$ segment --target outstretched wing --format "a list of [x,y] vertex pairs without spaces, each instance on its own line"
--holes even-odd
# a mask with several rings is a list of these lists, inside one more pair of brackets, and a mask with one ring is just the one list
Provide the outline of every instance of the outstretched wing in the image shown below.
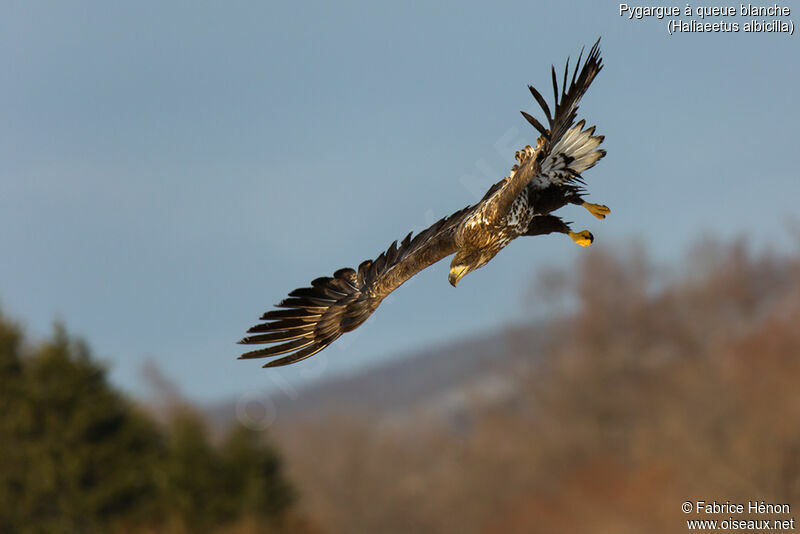
[[549,128],[545,128],[536,118],[523,111],[521,113],[540,133],[535,149],[521,151],[518,155],[519,165],[514,167],[509,178],[486,200],[482,209],[487,219],[496,220],[504,217],[516,197],[532,182],[536,187],[581,180],[579,173],[595,164],[606,152],[595,149],[604,138],[593,135],[594,127],[583,131],[583,121],[573,127],[579,102],[602,67],[598,39],[589,52],[581,68],[582,50],[568,85],[569,58],[566,63],[560,96],[555,68],[551,68],[555,102],[555,112],[553,116],[545,99],[533,86],[529,86],[530,91],[545,113]]
[[560,96],[555,68],[551,68],[555,105],[555,115],[551,116],[550,109],[545,99],[533,86],[529,86],[529,90],[544,112],[549,128],[545,128],[537,119],[523,111],[523,115],[541,134],[543,139],[547,141],[548,149],[542,163],[540,172],[533,180],[533,184],[538,187],[582,181],[581,173],[591,167],[605,155],[605,151],[597,148],[604,138],[594,135],[595,126],[585,129],[585,120],[573,125],[580,100],[602,67],[598,40],[590,50],[581,68],[582,50],[569,83],[567,83],[569,71],[569,58],[566,62]]
[[288,354],[281,358],[268,362],[264,367],[282,366],[305,359],[321,351],[344,333],[355,329],[367,319],[386,296],[415,274],[456,251],[454,231],[472,208],[467,207],[435,223],[412,238],[411,232],[398,245],[396,241],[376,259],[363,261],[356,270],[348,268],[337,270],[332,277],[323,277],[313,280],[310,287],[296,289],[277,305],[277,309],[266,312],[260,319],[265,322],[252,327],[247,332],[252,335],[241,339],[240,344],[270,344],[270,346],[242,354],[241,359],[269,357]]

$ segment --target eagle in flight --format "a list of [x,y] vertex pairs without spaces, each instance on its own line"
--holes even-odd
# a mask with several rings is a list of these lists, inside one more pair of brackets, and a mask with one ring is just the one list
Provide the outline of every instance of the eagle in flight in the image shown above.
[[239,343],[249,345],[269,345],[241,355],[242,359],[284,356],[267,362],[264,367],[282,366],[303,360],[321,351],[342,335],[360,326],[390,293],[423,269],[453,254],[448,281],[455,287],[465,275],[485,265],[502,249],[517,237],[547,234],[554,232],[566,234],[579,245],[588,246],[594,240],[590,231],[573,232],[567,223],[551,213],[569,203],[582,206],[600,220],[611,212],[607,206],[587,202],[582,198],[585,192],[582,173],[593,166],[606,154],[598,147],[605,138],[595,135],[595,126],[586,128],[584,119],[575,123],[579,102],[602,67],[598,38],[581,66],[582,50],[568,83],[569,63],[567,59],[560,90],[555,69],[551,68],[555,107],[552,112],[544,97],[531,85],[529,90],[543,111],[548,127],[524,111],[523,115],[540,134],[535,147],[527,146],[516,153],[517,164],[512,167],[509,176],[494,184],[477,204],[466,207],[438,221],[412,238],[411,232],[399,243],[395,242],[375,259],[362,262],[357,269],[342,268],[329,277],[316,278],[309,287],[295,289],[271,311],[266,312]]

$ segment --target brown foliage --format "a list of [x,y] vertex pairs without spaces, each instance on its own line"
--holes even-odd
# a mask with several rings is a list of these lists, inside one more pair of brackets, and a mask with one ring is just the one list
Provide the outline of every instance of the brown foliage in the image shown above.
[[686,530],[685,520],[699,516],[682,514],[680,504],[687,500],[746,502],[751,499],[800,506],[800,327],[800,258],[753,252],[743,241],[725,246],[707,239],[690,254],[684,272],[675,276],[653,267],[641,246],[592,250],[572,274],[560,278],[560,286],[577,305],[574,314],[555,322],[546,351],[526,355],[529,365],[508,367],[507,378],[514,383],[513,395],[497,403],[474,402],[462,426],[425,408],[398,420],[330,414],[284,430],[282,439],[292,477],[299,485],[304,509],[330,532],[673,532]]

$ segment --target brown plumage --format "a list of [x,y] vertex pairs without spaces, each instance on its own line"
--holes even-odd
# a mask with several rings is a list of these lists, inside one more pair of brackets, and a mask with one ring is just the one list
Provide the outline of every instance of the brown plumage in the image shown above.
[[557,232],[569,234],[578,244],[589,244],[592,239],[588,231],[573,233],[561,219],[549,214],[567,203],[581,204],[601,219],[609,210],[603,206],[585,203],[582,198],[582,172],[594,165],[606,152],[597,148],[603,137],[594,136],[594,127],[584,130],[584,121],[574,124],[579,101],[602,67],[598,41],[591,49],[580,71],[580,56],[568,86],[569,59],[566,66],[560,94],[554,67],[552,73],[556,109],[552,116],[546,101],[536,89],[529,85],[530,91],[544,112],[548,124],[547,128],[529,114],[522,112],[525,117],[541,134],[534,149],[529,146],[516,153],[517,164],[512,168],[510,175],[492,186],[482,200],[438,221],[412,238],[411,233],[399,243],[395,242],[376,259],[362,262],[357,269],[340,269],[331,276],[312,280],[311,286],[294,290],[271,311],[266,312],[261,318],[264,322],[251,328],[241,344],[268,344],[268,346],[243,354],[242,359],[283,356],[269,362],[263,367],[281,366],[303,360],[322,350],[343,334],[360,326],[390,293],[418,272],[454,253],[448,281],[454,286],[468,273],[483,266],[516,237]]

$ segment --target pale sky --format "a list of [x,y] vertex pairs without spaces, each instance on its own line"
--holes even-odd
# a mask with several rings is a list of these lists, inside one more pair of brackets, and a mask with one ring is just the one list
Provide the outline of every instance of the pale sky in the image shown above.
[[[537,137],[518,111],[535,109],[526,85],[533,82],[550,99],[549,70],[600,37],[605,66],[583,101],[579,115],[605,135],[608,156],[586,174],[591,200],[610,205],[612,216],[601,222],[579,208],[563,210],[566,218],[595,233],[594,248],[641,236],[660,261],[679,256],[699,235],[748,236],[758,243],[787,248],[784,221],[797,211],[800,188],[797,169],[800,69],[798,37],[780,33],[667,34],[667,20],[620,18],[617,2],[529,2],[495,4],[463,2],[422,3],[156,2],[19,2],[3,6],[0,28],[0,306],[37,338],[48,334],[55,319],[88,340],[97,356],[109,362],[113,381],[130,392],[144,393],[139,369],[151,359],[193,400],[210,401],[351,371],[428,346],[526,319],[531,312],[521,296],[537,268],[568,264],[585,252],[563,235],[518,239],[484,268],[466,277],[455,290],[447,282],[447,260],[411,280],[381,306],[368,322],[315,357],[290,368],[263,371],[257,361],[235,361],[242,348],[234,344],[263,311],[314,278],[377,256],[393,241],[477,200],[513,163],[514,151]],[[788,1],[792,21],[800,6]]]

